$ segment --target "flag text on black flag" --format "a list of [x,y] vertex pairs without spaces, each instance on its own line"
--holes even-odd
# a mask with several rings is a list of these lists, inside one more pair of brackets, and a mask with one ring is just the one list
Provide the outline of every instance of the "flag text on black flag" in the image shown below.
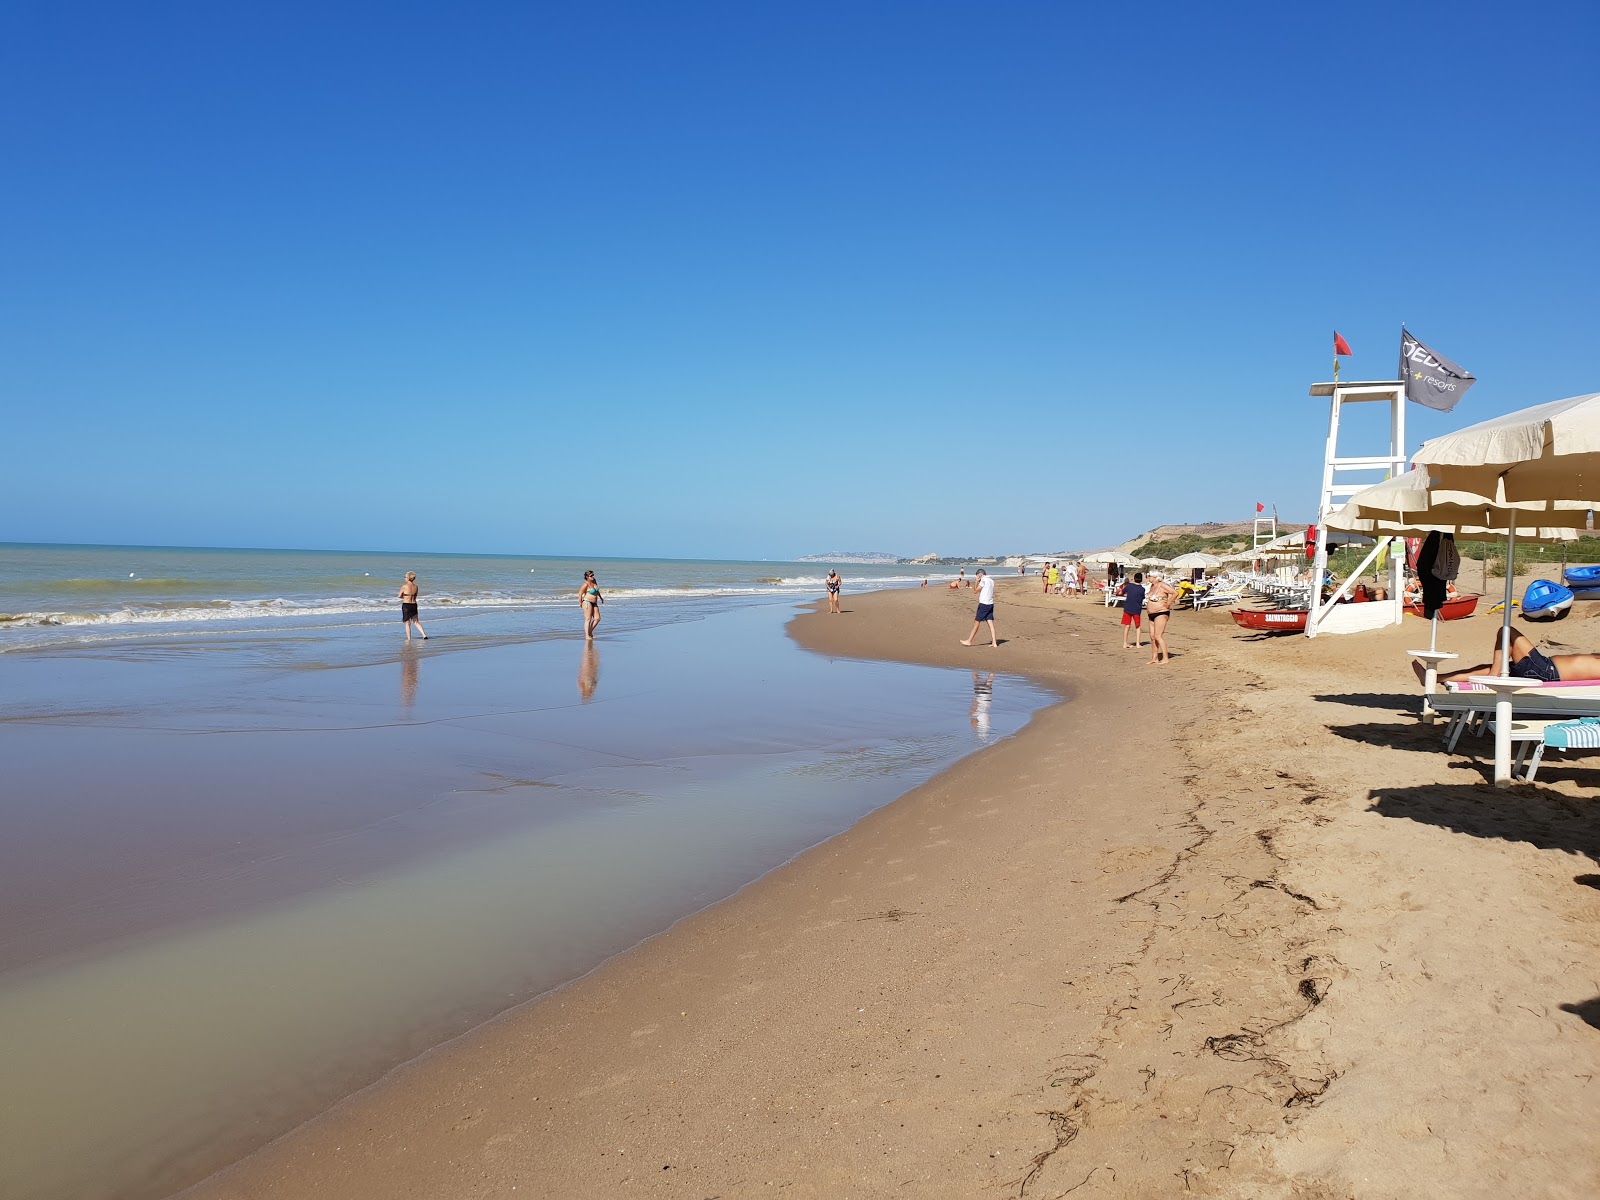
[[1431,351],[1407,331],[1402,329],[1400,369],[1407,399],[1440,411],[1449,412],[1477,379],[1456,364]]

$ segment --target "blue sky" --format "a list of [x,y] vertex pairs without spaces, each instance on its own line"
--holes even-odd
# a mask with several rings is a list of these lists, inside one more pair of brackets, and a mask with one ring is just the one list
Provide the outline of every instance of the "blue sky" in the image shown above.
[[1400,321],[1481,379],[1454,415],[1409,409],[1416,441],[1523,405],[1600,388],[1596,304],[1600,10],[1590,3],[1531,7],[858,4],[500,5],[7,5],[0,45],[0,403],[1,539],[731,557],[882,548],[915,555],[1105,545],[1164,520],[1245,519],[1258,498],[1302,518],[1314,507],[1326,413],[1306,387],[1328,375],[1334,328],[1353,345],[1346,377],[1393,377]]

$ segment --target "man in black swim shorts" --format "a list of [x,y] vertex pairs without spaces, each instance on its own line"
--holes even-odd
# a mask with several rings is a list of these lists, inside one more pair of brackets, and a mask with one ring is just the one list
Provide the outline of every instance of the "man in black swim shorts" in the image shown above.
[[406,641],[410,643],[413,624],[422,641],[428,638],[418,617],[418,600],[420,591],[416,582],[416,572],[407,572],[405,580],[397,596],[401,603],[402,619],[406,634]]
[[[1573,654],[1548,656],[1539,651],[1530,639],[1513,626],[1511,632],[1511,664],[1508,676],[1546,682],[1563,682],[1600,681],[1600,654]],[[1501,664],[1500,636],[1497,632],[1491,662],[1437,676],[1441,682],[1462,680],[1474,675],[1505,676]],[[1425,682],[1425,669],[1420,661],[1414,661],[1413,666],[1419,680]]]
[[976,571],[977,595],[978,603],[971,635],[960,643],[967,646],[973,645],[982,625],[987,622],[991,636],[991,647],[998,647],[998,640],[994,618],[994,582],[982,567]]

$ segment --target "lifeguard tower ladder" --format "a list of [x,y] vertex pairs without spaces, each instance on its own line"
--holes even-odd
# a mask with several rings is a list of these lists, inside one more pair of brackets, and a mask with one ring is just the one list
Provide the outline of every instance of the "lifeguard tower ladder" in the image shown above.
[[[1353,493],[1382,480],[1372,474],[1380,470],[1394,477],[1409,469],[1405,443],[1405,395],[1403,382],[1335,382],[1312,384],[1310,396],[1330,398],[1330,419],[1317,521],[1311,606],[1305,633],[1310,638],[1322,633],[1352,633],[1402,622],[1403,613],[1404,556],[1402,540],[1380,537],[1360,566],[1323,601],[1319,585],[1327,569],[1327,517],[1345,503]],[[1387,454],[1342,457],[1339,452],[1341,409],[1348,403],[1389,403],[1389,445]],[[1388,600],[1357,604],[1338,603],[1392,541],[1398,543],[1388,561]],[[1355,481],[1349,477],[1358,471],[1366,477]]]
[[1274,542],[1278,538],[1276,508],[1275,504],[1271,516],[1264,516],[1257,512],[1254,518],[1252,544],[1253,561],[1260,560],[1262,547]]

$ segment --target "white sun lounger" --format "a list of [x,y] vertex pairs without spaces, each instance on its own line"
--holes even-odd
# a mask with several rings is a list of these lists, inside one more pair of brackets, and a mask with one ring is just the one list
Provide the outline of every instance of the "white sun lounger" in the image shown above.
[[[1526,778],[1531,779],[1543,754],[1546,728],[1600,717],[1600,684],[1592,681],[1565,681],[1526,687],[1512,696],[1508,739],[1516,751],[1513,773],[1530,751],[1534,751]],[[1505,699],[1490,689],[1469,684],[1451,684],[1448,692],[1425,697],[1425,704],[1449,719],[1445,732],[1446,752],[1454,752],[1464,731],[1478,733],[1499,731],[1494,718],[1497,704]],[[1557,734],[1557,742],[1569,735]]]

